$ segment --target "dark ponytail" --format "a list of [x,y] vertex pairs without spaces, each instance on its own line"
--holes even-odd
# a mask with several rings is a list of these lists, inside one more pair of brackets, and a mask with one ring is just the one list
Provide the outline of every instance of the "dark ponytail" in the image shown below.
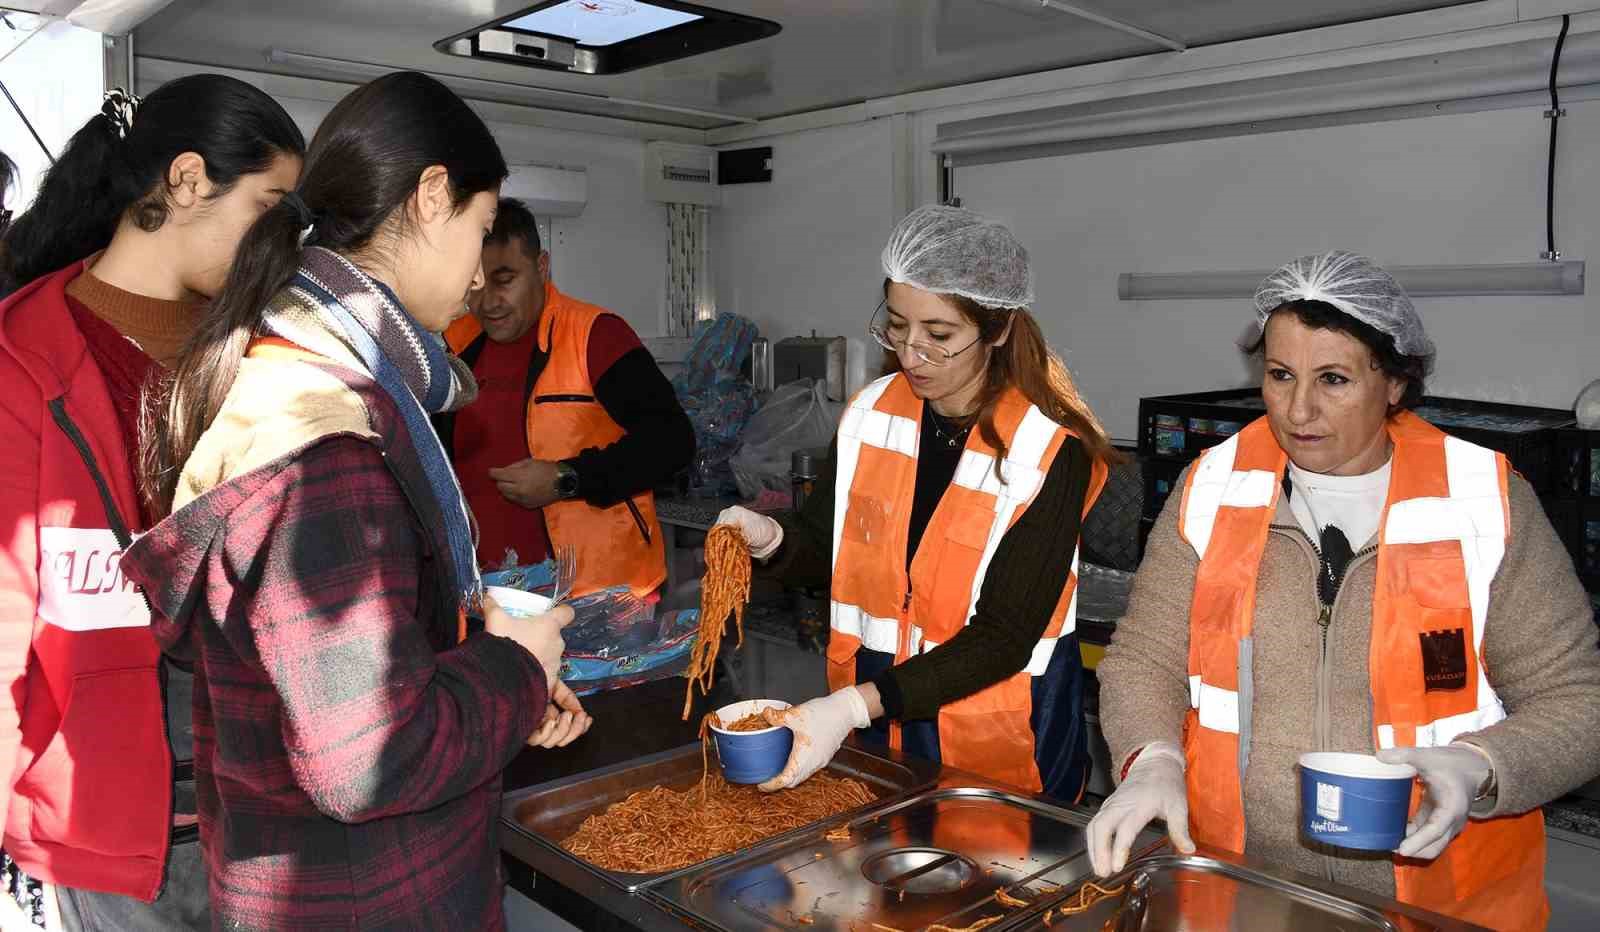
[[203,157],[207,178],[218,189],[213,196],[225,194],[240,177],[264,171],[282,154],[300,155],[305,149],[304,136],[283,107],[260,90],[238,79],[201,73],[168,82],[150,94],[136,110],[124,104],[128,97],[109,95],[101,111],[76,132],[44,179],[32,204],[7,230],[0,277],[9,279],[12,289],[106,248],[124,215],[146,233],[159,229],[168,217],[167,174],[174,158],[188,151]]
[[486,124],[457,96],[439,81],[417,72],[400,72],[374,80],[343,98],[322,122],[310,146],[298,191],[261,216],[242,238],[226,284],[172,372],[168,398],[144,435],[140,482],[155,515],[164,516],[172,507],[178,476],[202,434],[209,428],[232,386],[241,361],[260,326],[266,304],[288,284],[299,265],[304,218],[314,221],[308,243],[352,257],[384,249],[388,233],[405,234],[410,217],[402,210],[428,167],[443,165],[458,209],[479,192],[495,190],[508,175],[508,166]]

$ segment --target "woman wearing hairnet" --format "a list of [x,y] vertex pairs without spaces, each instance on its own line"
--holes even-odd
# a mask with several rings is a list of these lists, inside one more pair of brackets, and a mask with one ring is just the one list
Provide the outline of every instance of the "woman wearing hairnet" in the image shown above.
[[[1364,257],[1336,252],[1294,260],[1258,287],[1252,355],[1262,357],[1266,415],[1200,457],[1156,523],[1128,607],[1101,666],[1101,717],[1121,784],[1089,826],[1091,860],[1101,875],[1122,870],[1134,836],[1150,819],[1164,818],[1176,848],[1188,852],[1196,841],[1316,875],[1496,929],[1543,929],[1549,911],[1543,889],[1545,846],[1540,807],[1600,771],[1600,660],[1589,602],[1532,489],[1498,454],[1445,435],[1407,410],[1418,403],[1435,352],[1410,301],[1392,277]],[[1298,755],[1310,751],[1375,752],[1384,762],[1414,766],[1419,780],[1406,837],[1394,852],[1366,852],[1317,844],[1299,835]]]
[[887,373],[850,401],[816,488],[800,515],[784,524],[741,508],[728,509],[718,520],[741,528],[752,550],[791,584],[830,588],[832,628],[828,650],[829,696],[804,703],[786,713],[796,736],[788,766],[762,790],[792,787],[828,763],[851,729],[874,727],[870,738],[921,756],[1072,801],[1080,797],[1088,772],[1081,701],[1081,661],[1073,624],[1079,522],[1103,484],[1113,450],[1027,309],[1034,297],[1027,252],[1008,230],[965,209],[925,206],[897,225],[883,253],[884,295],[869,330],[885,350]]

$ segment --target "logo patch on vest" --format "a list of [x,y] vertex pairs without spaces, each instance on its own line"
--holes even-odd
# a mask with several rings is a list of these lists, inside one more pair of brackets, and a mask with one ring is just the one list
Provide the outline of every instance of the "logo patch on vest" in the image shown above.
[[1467,664],[1464,631],[1459,629],[1424,632],[1419,635],[1421,645],[1425,691],[1444,691],[1462,689],[1467,685]]

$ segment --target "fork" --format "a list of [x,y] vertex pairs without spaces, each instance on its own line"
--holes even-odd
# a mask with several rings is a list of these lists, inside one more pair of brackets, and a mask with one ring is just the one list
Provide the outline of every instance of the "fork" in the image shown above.
[[555,580],[552,595],[553,605],[559,605],[570,595],[575,581],[577,562],[576,550],[570,543],[556,546],[554,553],[554,574]]

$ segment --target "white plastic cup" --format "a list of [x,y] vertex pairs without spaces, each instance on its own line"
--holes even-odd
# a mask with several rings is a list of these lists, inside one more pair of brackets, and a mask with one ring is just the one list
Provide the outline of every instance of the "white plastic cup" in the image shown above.
[[534,617],[548,612],[554,605],[553,600],[547,597],[515,588],[496,586],[490,586],[485,588],[485,594],[490,598],[503,610],[514,617]]

